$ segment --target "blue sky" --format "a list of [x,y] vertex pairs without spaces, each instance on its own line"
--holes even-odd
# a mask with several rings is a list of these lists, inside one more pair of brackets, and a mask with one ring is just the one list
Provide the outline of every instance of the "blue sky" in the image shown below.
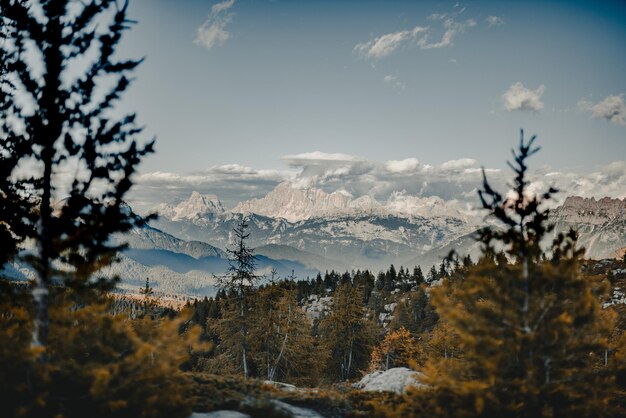
[[[626,91],[626,6],[625,2],[439,1],[298,1],[241,0],[217,2],[194,0],[177,1],[133,0],[129,14],[139,22],[125,37],[119,55],[146,56],[132,88],[124,98],[123,107],[137,112],[149,135],[157,136],[157,152],[142,164],[137,201],[148,206],[146,185],[156,188],[166,185],[170,197],[181,197],[193,187],[205,193],[233,193],[224,199],[259,197],[280,181],[317,173],[305,184],[328,188],[343,188],[354,194],[373,194],[382,199],[393,184],[381,189],[373,173],[352,171],[355,159],[375,167],[389,166],[389,161],[418,160],[421,167],[440,167],[449,160],[472,159],[466,166],[501,168],[517,140],[520,127],[537,134],[543,150],[533,163],[544,171],[584,176],[617,170],[617,183],[601,192],[622,197],[626,192],[624,165],[626,150],[626,111],[623,95]],[[356,185],[355,177],[371,176],[371,185]],[[424,187],[414,187],[408,193],[424,193]],[[568,194],[593,193],[580,189]],[[404,181],[397,188],[408,188]]]

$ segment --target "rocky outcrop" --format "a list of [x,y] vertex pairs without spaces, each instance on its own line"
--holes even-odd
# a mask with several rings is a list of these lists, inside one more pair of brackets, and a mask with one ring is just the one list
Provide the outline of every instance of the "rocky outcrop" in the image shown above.
[[567,198],[563,205],[554,210],[551,215],[551,219],[555,224],[556,232],[564,232],[572,228],[579,233],[579,245],[585,248],[585,257],[596,259],[614,257],[618,250],[626,246],[626,199],[603,198],[598,200],[591,198],[584,198],[576,196]]

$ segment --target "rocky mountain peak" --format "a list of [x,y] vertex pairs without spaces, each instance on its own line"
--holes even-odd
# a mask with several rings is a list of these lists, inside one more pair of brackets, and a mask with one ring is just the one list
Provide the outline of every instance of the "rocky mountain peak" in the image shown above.
[[578,196],[572,196],[566,198],[562,206],[555,210],[554,215],[557,219],[564,220],[568,222],[583,222],[591,224],[603,224],[609,221],[626,219],[626,199],[621,199],[605,197],[598,200],[594,198],[585,198]]
[[263,198],[250,200],[239,203],[232,211],[239,213],[246,213],[250,212],[266,216],[285,219],[291,222],[326,216],[332,216],[349,212],[352,196],[344,191],[336,191],[330,194],[318,188],[299,188],[288,182],[283,182]]
[[161,204],[155,208],[157,213],[172,220],[191,220],[205,217],[208,215],[218,215],[224,213],[225,209],[217,196],[209,194],[204,195],[194,190],[189,198],[181,202],[177,205],[167,204]]

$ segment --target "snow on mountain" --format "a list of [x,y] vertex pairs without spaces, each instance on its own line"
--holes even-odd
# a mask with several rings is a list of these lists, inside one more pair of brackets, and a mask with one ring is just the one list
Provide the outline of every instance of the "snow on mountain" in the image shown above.
[[564,232],[572,228],[579,232],[578,244],[586,249],[585,257],[599,259],[613,256],[617,251],[626,246],[626,199],[614,199],[606,197],[598,200],[576,196],[567,198],[563,204],[551,213],[551,219],[555,224],[557,232]]
[[226,258],[224,251],[201,241],[186,241],[147,225],[140,228],[134,228],[127,233],[116,235],[115,239],[120,243],[126,243],[131,249],[158,249],[172,251],[170,252],[185,254],[194,258],[199,258],[212,256],[217,257]]
[[554,211],[554,217],[569,223],[583,223],[593,225],[603,225],[609,222],[622,220],[626,220],[626,199],[615,199],[607,197],[597,200],[594,198],[584,198],[577,196],[572,196],[566,198],[562,206],[561,206]]
[[[271,249],[271,258],[290,259],[319,268],[320,260],[336,260],[353,268],[386,269],[389,264],[434,265],[452,249],[475,256],[479,254],[479,247],[470,234],[485,224],[484,213],[472,210],[460,202],[444,200],[436,196],[426,197],[413,196],[401,191],[392,193],[384,203],[369,196],[353,197],[343,190],[329,193],[317,188],[299,188],[288,182],[283,182],[263,198],[243,201],[230,211],[196,210],[207,206],[191,204],[201,200],[201,195],[194,193],[190,199],[165,212],[155,225],[159,228],[185,240],[198,240],[223,249],[232,244],[232,230],[244,215],[249,217],[250,245],[258,247],[270,244],[278,246]],[[564,204],[553,211],[551,218],[559,233],[573,227],[580,233],[580,242],[587,250],[587,257],[594,258],[611,257],[618,249],[626,246],[625,200],[611,199],[594,200],[571,197]],[[311,253],[314,257],[300,252]]]
[[222,214],[225,210],[222,204],[215,195],[203,195],[198,192],[194,191],[188,199],[176,205],[163,203],[157,206],[155,210],[159,215],[164,216],[173,220],[182,220],[184,219],[191,220],[204,218],[208,216]]
[[382,208],[374,199],[352,199],[351,195],[344,191],[336,191],[329,194],[318,188],[312,188],[302,189],[294,187],[290,182],[283,182],[263,198],[249,200],[240,203],[231,211],[237,213],[254,213],[275,218],[283,218],[291,222],[295,222],[312,218],[333,216],[350,213],[369,213]]
[[[305,261],[304,265],[319,265],[320,260],[328,260],[328,265],[339,265],[334,260],[340,260],[342,265],[359,268],[379,269],[442,245],[473,230],[472,223],[457,210],[449,206],[441,199],[436,197],[422,198],[410,196],[403,192],[395,193],[384,204],[367,195],[354,198],[344,190],[329,193],[317,188],[301,189],[288,182],[280,184],[263,198],[241,202],[234,209],[217,213],[210,211],[204,215],[202,211],[194,212],[199,205],[191,204],[200,200],[201,195],[194,193],[189,200],[176,206],[161,205],[159,211],[161,216],[153,225],[185,240],[199,240],[224,249],[232,243],[232,230],[244,215],[249,217],[250,246],[280,245],[282,256],[273,247],[271,258]],[[302,252],[307,252],[317,257],[304,256]]]
[[432,218],[435,217],[453,217],[461,219],[471,223],[478,223],[478,217],[474,210],[470,210],[457,201],[451,201],[447,202],[437,196],[422,197],[409,195],[404,191],[396,191],[391,194],[385,205],[386,210],[391,213],[402,214]]
[[301,189],[288,182],[283,182],[263,198],[244,201],[235,206],[231,211],[237,213],[254,213],[275,218],[283,218],[291,222],[296,222],[316,218],[326,218],[336,216],[383,215],[438,217],[445,216],[463,218],[467,217],[457,208],[451,207],[442,199],[436,196],[424,197],[412,196],[403,191],[392,193],[387,202],[382,203],[367,194],[354,199],[348,192],[340,191],[329,193],[317,188],[309,188]]
[[[276,244],[292,247],[328,259],[339,260],[353,268],[367,268],[377,270],[387,268],[391,262],[398,264],[414,255],[439,247],[460,236],[472,231],[473,227],[462,220],[448,217],[430,218],[415,216],[377,215],[348,215],[323,218],[318,217],[291,223],[284,219],[253,214],[249,216],[249,244],[254,247],[259,247],[269,244]],[[174,221],[162,216],[153,224],[160,229],[187,240],[200,240],[223,249],[232,244],[232,230],[244,215],[227,211],[221,216],[208,220],[190,220]]]
[[[554,234],[567,232],[571,228],[578,232],[578,246],[585,248],[585,258],[598,259],[620,257],[620,250],[626,247],[626,199],[619,199],[603,198],[599,200],[574,196],[565,198],[564,203],[551,211],[549,221],[555,225]],[[405,265],[421,264],[423,266],[437,265],[452,249],[462,255],[470,254],[475,261],[480,254],[480,244],[476,241],[474,232],[452,240],[447,244],[417,255],[405,261]]]

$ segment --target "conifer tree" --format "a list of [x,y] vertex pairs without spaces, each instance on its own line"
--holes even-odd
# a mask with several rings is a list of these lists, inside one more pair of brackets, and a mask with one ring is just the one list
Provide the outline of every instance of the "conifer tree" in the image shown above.
[[432,329],[437,322],[438,317],[425,290],[425,285],[423,285],[415,291],[407,293],[398,303],[394,310],[392,319],[389,324],[390,329],[397,330],[404,326],[414,337]]
[[396,367],[409,367],[411,363],[417,359],[418,355],[417,343],[410,333],[404,327],[400,327],[399,329],[388,333],[380,344],[374,348],[370,365],[370,370],[387,370]]
[[307,381],[311,383],[315,381],[316,368],[310,366],[321,359],[315,357],[317,351],[311,331],[311,326],[303,310],[298,306],[294,291],[274,285],[258,290],[252,297],[252,309],[255,313],[255,320],[250,327],[250,348],[251,356],[254,360],[259,377],[272,381],[276,380],[285,382],[298,383]]
[[153,309],[158,302],[153,299],[154,291],[150,284],[149,278],[147,277],[144,287],[139,290],[140,295],[143,296],[143,304],[144,314],[148,314]]
[[444,360],[456,359],[460,357],[462,351],[461,350],[460,343],[457,335],[450,325],[444,321],[438,321],[436,325],[424,336],[421,350],[426,358],[432,361],[437,360],[437,361]]
[[[26,301],[12,284],[8,302],[0,291],[0,402],[3,416],[61,417],[189,416],[188,398],[183,396],[187,381],[179,369],[197,332],[190,329],[181,336],[179,332],[186,317],[160,321],[157,327],[150,318],[135,322],[111,313],[111,299],[101,290],[109,290],[116,282],[98,277],[97,270],[115,260],[123,246],[113,245],[110,234],[127,231],[144,222],[122,202],[132,183],[131,179],[141,158],[152,151],[152,142],[142,146],[135,140],[141,129],[135,124],[135,115],[117,116],[114,107],[130,83],[129,75],[141,60],[117,60],[115,52],[123,33],[133,22],[126,18],[127,4],[111,0],[88,0],[80,3],[67,0],[0,0],[0,32],[7,35],[0,45],[0,61],[6,78],[0,78],[0,260],[3,264],[16,254],[23,239],[30,237],[37,248],[25,259],[36,272],[35,286]],[[1,81],[11,80],[10,87]]]
[[[54,280],[75,288],[110,288],[113,282],[92,277],[99,269],[114,260],[121,246],[111,245],[109,238],[113,233],[127,231],[142,220],[124,207],[123,198],[132,185],[131,178],[141,158],[152,151],[153,142],[141,147],[134,138],[142,131],[136,124],[134,114],[116,118],[111,110],[130,84],[129,74],[142,60],[119,60],[113,56],[123,33],[133,23],[126,18],[127,5],[119,6],[115,0],[88,1],[72,7],[69,0],[48,0],[37,3],[14,0],[0,0],[2,26],[11,28],[11,37],[0,45],[6,64],[7,75],[22,100],[9,100],[3,105],[0,121],[2,136],[2,149],[11,153],[8,161],[2,161],[2,183],[26,162],[34,163],[31,177],[16,179],[14,187],[27,186],[15,194],[2,190],[4,206],[15,196],[24,196],[18,217],[10,224],[19,237],[21,225],[29,223],[30,204],[35,203],[36,221],[31,225],[37,248],[35,255],[27,258],[37,272],[33,297],[36,311],[32,338],[33,346],[46,346],[48,331],[48,288]],[[67,179],[59,173],[62,169],[77,173],[74,178]],[[60,205],[55,206],[55,199],[68,196]],[[64,268],[59,270],[54,262],[62,263]]]
[[[537,417],[610,416],[610,376],[595,367],[606,346],[611,320],[602,312],[600,297],[607,287],[592,278],[581,277],[580,258],[583,252],[576,247],[576,234],[572,231],[557,236],[547,250],[543,246],[552,228],[547,222],[549,212],[544,203],[556,192],[551,188],[541,195],[530,194],[527,173],[527,159],[539,150],[533,147],[534,138],[525,143],[522,131],[519,147],[510,166],[515,173],[514,190],[505,197],[494,190],[485,177],[479,195],[484,208],[503,225],[502,229],[487,227],[480,231],[479,239],[483,247],[483,257],[477,266],[469,268],[464,280],[452,282],[448,279],[443,286],[432,291],[434,303],[444,322],[457,337],[463,352],[463,360],[452,364],[446,359],[431,362],[426,368],[426,381],[434,389],[429,395],[430,415]],[[512,262],[494,261],[495,243],[504,247],[506,257]]]
[[254,249],[248,246],[247,240],[251,234],[247,230],[249,226],[247,217],[243,216],[241,220],[235,227],[233,231],[234,239],[233,246],[226,251],[229,256],[229,266],[227,274],[219,278],[220,287],[233,296],[225,308],[225,313],[218,326],[222,346],[235,352],[230,354],[232,358],[241,369],[246,379],[250,374],[248,359],[248,335],[251,318],[249,295],[250,290],[260,280],[261,276],[255,274],[256,264],[256,259],[254,255]]
[[431,284],[439,279],[439,275],[434,265],[433,265],[429,271],[427,279],[428,284]]
[[345,284],[338,287],[333,294],[333,299],[330,312],[322,321],[320,325],[321,342],[329,354],[328,370],[331,377],[347,380],[356,376],[359,370],[365,370],[370,360],[371,348],[376,339],[376,327],[372,322],[366,319],[362,293],[360,289],[349,284]]
[[414,267],[413,273],[411,277],[412,284],[414,287],[418,287],[422,285],[425,281],[421,266],[420,267],[419,265]]

